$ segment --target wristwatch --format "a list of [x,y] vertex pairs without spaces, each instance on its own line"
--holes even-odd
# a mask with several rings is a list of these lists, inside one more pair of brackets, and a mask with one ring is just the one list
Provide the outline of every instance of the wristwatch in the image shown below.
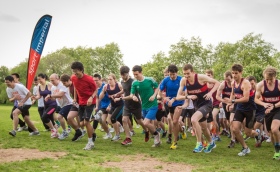
[[233,100],[230,102],[235,103],[235,99],[231,99]]
[[121,98],[120,96],[120,100],[123,100],[122,96]]

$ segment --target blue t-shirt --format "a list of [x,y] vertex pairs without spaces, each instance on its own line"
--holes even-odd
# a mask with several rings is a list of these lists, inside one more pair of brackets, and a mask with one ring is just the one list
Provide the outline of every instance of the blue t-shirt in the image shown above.
[[[182,78],[181,76],[176,76],[178,77],[174,80],[170,80],[172,79],[169,77],[164,78],[161,83],[160,85],[160,89],[161,91],[165,90],[166,92],[166,97],[170,97],[171,100],[172,98],[177,96],[177,92],[178,92],[180,86],[180,82]],[[184,100],[180,100],[182,101],[174,101],[172,105],[172,107],[177,106],[179,106],[183,104],[184,102]],[[166,103],[168,103],[167,101]]]
[[[105,109],[109,106],[110,102],[110,98],[108,96],[107,92],[106,92],[103,98],[100,102],[98,109]],[[99,96],[102,91],[105,84],[103,82],[102,85],[99,89],[98,87],[98,98]]]

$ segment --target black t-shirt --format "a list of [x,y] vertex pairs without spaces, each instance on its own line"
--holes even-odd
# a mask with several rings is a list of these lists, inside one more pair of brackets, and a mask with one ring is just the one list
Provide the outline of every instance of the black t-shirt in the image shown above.
[[[139,101],[137,102],[133,101],[132,99],[128,100],[126,100],[124,101],[125,107],[129,108],[130,109],[136,109],[141,108],[141,106],[140,99],[138,94],[135,94],[135,97],[136,95]],[[125,97],[130,95],[130,94],[132,83],[134,80],[131,78],[129,78],[125,83],[122,79],[121,83],[123,88],[124,94]]]

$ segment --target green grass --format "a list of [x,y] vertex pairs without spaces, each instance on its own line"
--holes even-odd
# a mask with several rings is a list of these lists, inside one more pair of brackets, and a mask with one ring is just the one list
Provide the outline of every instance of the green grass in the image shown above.
[[[102,137],[104,133],[97,130],[97,137],[94,150],[90,151],[81,150],[87,142],[86,136],[77,142],[71,142],[73,131],[67,139],[62,141],[50,138],[50,133],[47,132],[40,132],[41,136],[29,137],[27,132],[17,133],[17,137],[11,137],[8,133],[12,128],[12,123],[9,117],[12,106],[0,106],[1,125],[0,126],[0,148],[6,149],[9,148],[25,148],[38,149],[42,151],[61,152],[66,152],[67,156],[62,157],[57,160],[47,158],[45,159],[28,160],[19,162],[4,163],[0,164],[0,171],[74,171],[120,171],[120,169],[108,168],[102,167],[101,163],[109,161],[122,161],[117,155],[128,155],[145,154],[149,157],[153,157],[165,162],[179,162],[194,166],[194,171],[268,171],[279,171],[280,162],[271,160],[274,152],[272,144],[264,143],[261,148],[254,148],[254,139],[249,139],[248,144],[251,149],[251,153],[245,157],[238,157],[237,154],[241,149],[240,143],[233,149],[226,148],[230,140],[226,137],[222,135],[222,141],[217,143],[217,147],[211,154],[200,153],[194,154],[192,151],[197,140],[189,134],[187,140],[181,140],[178,142],[179,146],[176,150],[170,150],[164,139],[161,147],[151,149],[152,141],[145,143],[143,134],[141,134],[141,129],[136,129],[136,134],[133,138],[133,144],[129,146],[123,146],[118,142],[112,142],[108,140],[103,140]],[[36,107],[31,107],[31,120],[36,121],[36,127],[41,131],[44,129],[39,118]],[[156,169],[161,169],[161,166],[157,166]],[[122,133],[122,138],[125,138]]]

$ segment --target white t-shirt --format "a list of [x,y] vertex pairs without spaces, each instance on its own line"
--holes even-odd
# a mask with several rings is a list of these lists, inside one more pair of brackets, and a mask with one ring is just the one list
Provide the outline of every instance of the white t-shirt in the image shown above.
[[60,83],[56,86],[53,85],[51,88],[52,95],[55,95],[59,93],[59,92],[63,92],[66,93],[62,96],[64,97],[58,98],[56,99],[58,103],[58,104],[62,109],[64,106],[71,105],[73,101],[73,100],[70,95],[69,91],[70,90],[61,83],[63,82],[58,82]]
[[[38,99],[38,107],[44,107],[44,101],[42,95],[40,99]],[[38,90],[39,86],[34,86],[33,89],[33,95],[37,95]]]
[[[26,87],[21,84],[19,84],[15,83],[15,87],[13,88],[11,88],[7,87],[6,91],[9,98],[12,98],[18,95],[19,95],[21,99],[20,100],[16,100],[17,102],[18,103],[19,103],[25,98],[29,91]],[[28,98],[26,102],[25,101],[24,105],[32,105],[31,98]]]

